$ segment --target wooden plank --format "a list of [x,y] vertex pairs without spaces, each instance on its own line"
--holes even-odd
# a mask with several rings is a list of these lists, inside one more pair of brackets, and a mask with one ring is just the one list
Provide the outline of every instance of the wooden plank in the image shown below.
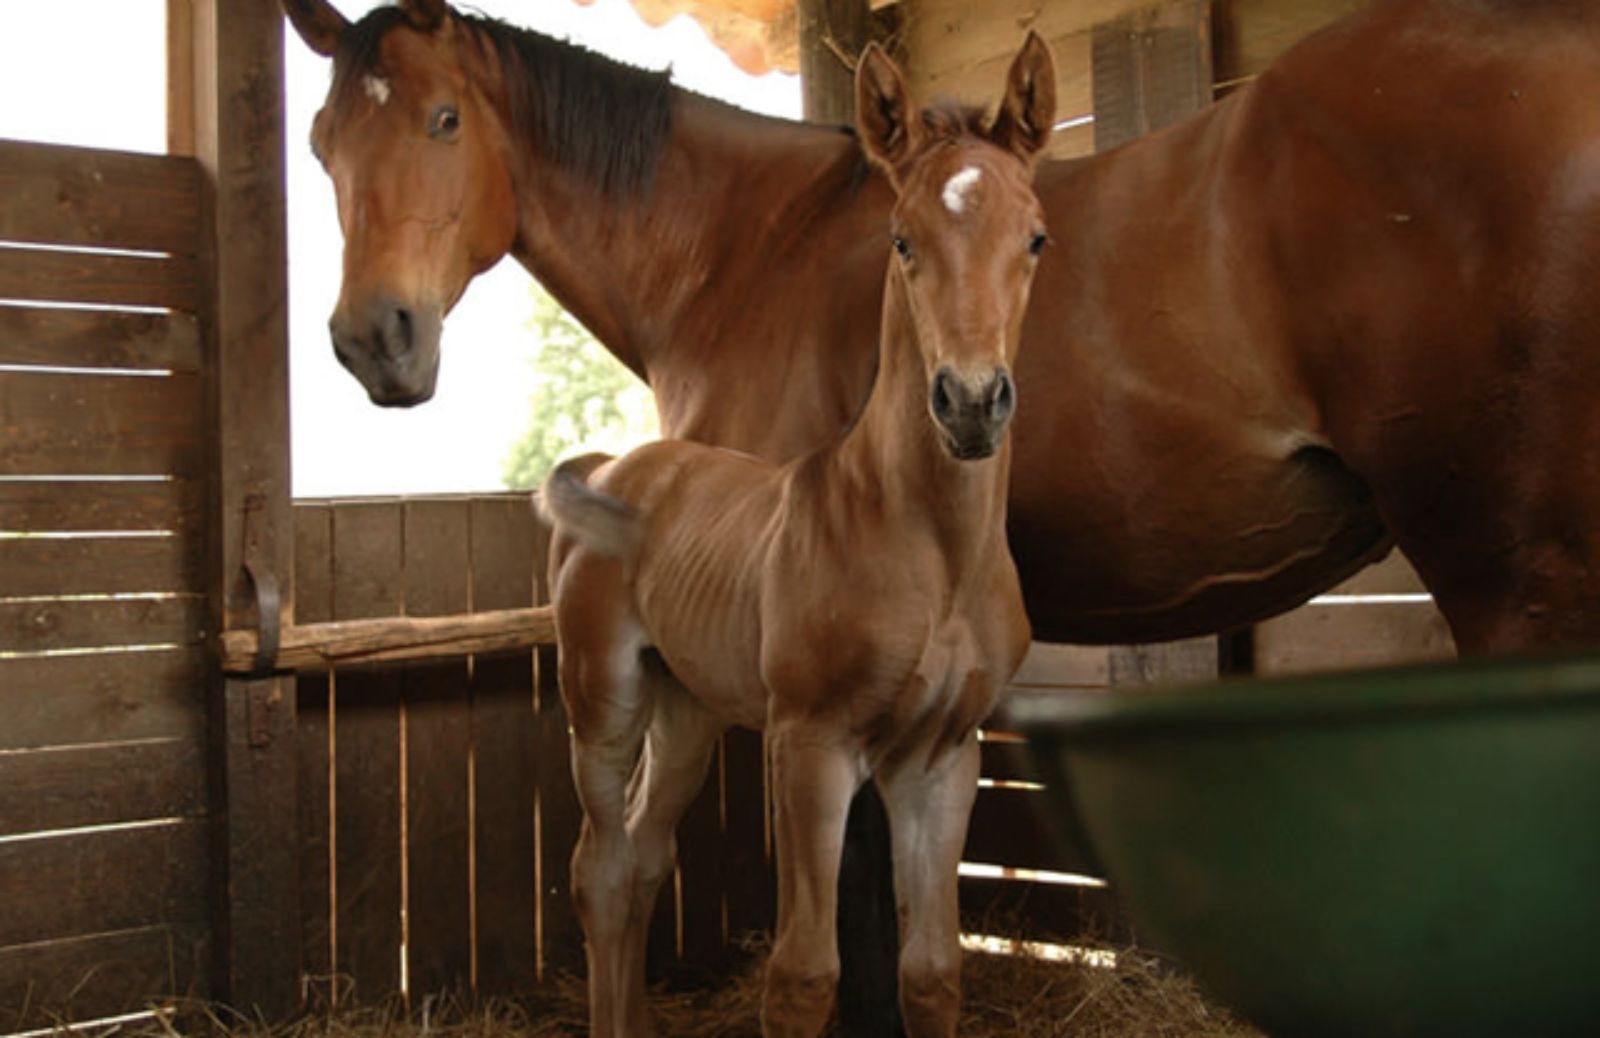
[[196,254],[200,222],[200,169],[193,160],[163,155],[142,155],[84,148],[0,140],[0,196],[8,201],[0,210],[0,241],[126,249],[192,255]]
[[94,1020],[140,1012],[174,998],[206,999],[205,941],[165,926],[154,926],[0,949],[0,1015],[0,1028],[10,1031],[55,1029],[68,1022]]
[[46,749],[0,754],[0,836],[145,820],[198,816],[205,809],[205,779],[202,741],[190,738]]
[[870,40],[870,10],[867,0],[797,0],[795,11],[798,27],[802,109],[805,119],[816,122],[853,123],[855,112],[854,67],[850,64]]
[[[401,827],[400,676],[398,670],[355,667],[335,674],[335,797],[336,920],[335,971],[351,980],[355,999],[371,1005],[395,995],[400,991],[401,915]],[[398,501],[370,501],[341,504],[333,513],[333,605],[336,618],[395,615],[403,610],[402,508]]]
[[0,917],[0,946],[38,942],[157,924],[170,924],[194,930],[208,908],[206,822],[194,819],[116,829],[86,830],[65,835],[0,842],[0,890],[6,891],[6,913]]
[[1329,591],[1329,595],[1354,596],[1411,594],[1424,594],[1427,590],[1409,561],[1396,549],[1379,562],[1369,566]]
[[174,479],[122,480],[112,479],[66,481],[36,480],[0,481],[0,532],[170,531],[187,533],[199,530],[202,516],[201,487],[195,481]]
[[771,931],[775,920],[776,877],[770,852],[767,771],[762,733],[736,728],[723,737],[721,764],[724,794],[725,834],[722,845],[728,939],[736,945],[746,934]]
[[203,642],[208,624],[204,599],[189,596],[93,600],[48,600],[0,601],[0,653],[42,653],[79,649],[148,646],[192,645]]
[[[322,1011],[333,1007],[336,985],[333,966],[333,909],[332,766],[332,674],[303,675],[297,678],[296,768],[298,795],[298,871],[301,893],[301,957],[308,1006]],[[296,504],[293,510],[295,599],[292,610],[296,622],[318,622],[333,617],[332,504]]]
[[38,373],[0,370],[0,475],[194,475],[203,456],[201,381],[193,375],[151,376],[111,376]]
[[1057,74],[1057,118],[1066,119],[1092,113],[1089,32],[1096,25],[1149,5],[1149,0],[1089,0],[1085,2],[1041,4],[1036,0],[995,0],[981,4],[952,0],[918,0],[905,6],[904,49],[908,57],[908,75],[915,95],[924,98],[948,96],[964,103],[993,107],[1003,88],[1007,69],[1029,28],[1039,33],[1053,51]]
[[[410,999],[414,1005],[429,995],[468,993],[472,976],[470,775],[471,763],[471,727],[469,671],[466,659],[407,666],[404,673],[404,710],[406,761],[407,948]],[[462,500],[415,500],[404,504],[405,606],[409,616],[435,616],[463,612],[469,607],[470,531],[469,502]]]
[[979,792],[969,823],[968,837],[963,853],[963,861],[1016,868],[1094,876],[1099,873],[1094,858],[1077,839],[1068,840],[1057,830],[1044,791],[1018,788],[982,788]]
[[167,151],[174,156],[194,156],[196,149],[197,126],[196,87],[195,13],[191,0],[166,0],[167,39]]
[[202,648],[12,659],[0,659],[0,742],[1,750],[145,739],[199,739],[204,731],[202,683],[211,661]]
[[[581,962],[581,940],[568,899],[567,859],[577,830],[563,835],[549,823],[561,815],[560,782],[570,791],[564,721],[534,724],[536,661],[530,656],[474,660],[471,725],[475,750],[475,811],[478,991],[482,995],[503,995],[525,990],[540,969],[540,934],[553,962],[570,969]],[[482,498],[471,501],[472,608],[476,609],[520,608],[535,604],[539,532],[526,496],[511,498]],[[535,831],[536,794],[538,808],[549,808],[544,823],[543,857]],[[551,733],[559,722],[559,742]]]
[[55,367],[198,372],[201,364],[201,342],[198,320],[191,314],[86,310],[0,305],[0,364],[51,366]]
[[[442,660],[517,651],[555,643],[554,614],[546,606],[434,617],[390,617],[291,626],[282,631],[274,667],[283,670],[326,670],[329,666],[365,663]],[[253,630],[227,631],[220,637],[223,669],[229,672],[249,671],[255,664],[259,637]]]
[[0,245],[0,298],[30,301],[163,308],[196,313],[201,300],[200,267],[192,257],[157,257],[142,255],[58,251]]
[[1010,684],[1014,687],[1079,687],[1108,685],[1110,679],[1108,650],[1101,646],[1083,646],[1034,642]]
[[1447,623],[1432,602],[1395,602],[1342,605],[1312,604],[1258,625],[1255,631],[1256,672],[1261,675],[1312,672],[1453,658],[1454,644]]
[[1370,6],[1373,0],[1215,0],[1216,58],[1218,83],[1228,84],[1259,74],[1287,49],[1304,37],[1334,21]]
[[0,536],[0,598],[47,595],[77,595],[97,593],[195,592],[203,588],[203,545],[197,537],[180,537],[167,534],[151,536],[96,537]]

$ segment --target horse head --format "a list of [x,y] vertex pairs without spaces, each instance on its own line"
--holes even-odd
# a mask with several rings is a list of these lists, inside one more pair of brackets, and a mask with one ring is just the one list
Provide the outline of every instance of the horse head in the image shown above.
[[313,122],[312,147],[333,182],[345,245],[341,294],[329,324],[336,355],[381,406],[410,406],[429,399],[436,384],[443,317],[461,297],[471,279],[505,256],[516,238],[517,220],[510,167],[511,141],[493,94],[497,78],[489,74],[496,59],[443,0],[406,0],[397,7],[380,8],[352,24],[325,0],[281,0],[287,16],[307,45],[335,62],[329,96]]
[[948,106],[915,111],[901,70],[874,44],[863,54],[856,77],[858,131],[868,156],[885,171],[898,196],[891,220],[891,241],[897,257],[891,261],[889,290],[904,299],[926,369],[929,411],[951,456],[962,460],[988,457],[999,447],[1017,401],[1011,373],[1033,273],[1047,240],[1042,208],[1031,187],[1034,164],[1052,129],[1055,101],[1054,68],[1050,52],[1038,36],[1031,33],[1009,69],[1005,98],[992,120]]

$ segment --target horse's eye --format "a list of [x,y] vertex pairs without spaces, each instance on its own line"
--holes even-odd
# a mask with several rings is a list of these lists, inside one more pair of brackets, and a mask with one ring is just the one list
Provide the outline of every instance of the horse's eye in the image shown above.
[[911,247],[908,241],[899,235],[892,236],[892,246],[902,260],[909,260],[911,257]]
[[1030,240],[1029,247],[1029,251],[1032,256],[1037,257],[1040,255],[1049,241],[1048,235],[1043,232],[1036,232]]
[[430,118],[429,125],[429,135],[436,138],[445,138],[453,136],[459,128],[460,118],[458,110],[454,106],[445,105],[436,109]]

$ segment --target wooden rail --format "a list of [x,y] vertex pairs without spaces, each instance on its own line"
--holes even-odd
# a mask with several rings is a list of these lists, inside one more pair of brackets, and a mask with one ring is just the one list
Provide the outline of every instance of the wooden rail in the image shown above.
[[[341,664],[441,660],[479,654],[525,650],[555,643],[554,615],[550,605],[425,618],[379,618],[317,623],[289,627],[283,631],[279,649],[269,669],[275,671],[316,672]],[[224,672],[247,675],[257,668],[258,635],[255,631],[239,630],[224,632],[220,640]]]

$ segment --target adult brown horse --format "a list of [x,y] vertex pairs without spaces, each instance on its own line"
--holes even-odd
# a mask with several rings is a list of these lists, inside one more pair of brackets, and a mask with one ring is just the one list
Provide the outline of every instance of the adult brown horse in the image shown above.
[[993,122],[975,126],[966,112],[912,108],[903,76],[877,46],[868,47],[857,74],[859,138],[899,196],[891,222],[899,257],[889,260],[876,385],[844,439],[786,464],[684,440],[660,440],[615,459],[595,454],[557,466],[540,497],[554,528],[550,570],[574,769],[585,821],[572,860],[573,889],[586,937],[593,1038],[642,1038],[655,1033],[646,1005],[645,952],[657,892],[673,867],[676,823],[701,786],[720,734],[734,723],[765,730],[771,750],[779,908],[762,1009],[764,1035],[815,1038],[829,1021],[840,969],[835,939],[835,893],[849,802],[863,782],[876,780],[889,808],[902,929],[901,998],[911,1038],[953,1037],[961,1001],[957,872],[981,766],[977,733],[1028,649],[1029,629],[1004,527],[1015,391],[1011,374],[1032,278],[1047,239],[1041,206],[1028,186],[1035,158],[1048,136],[1056,99],[1030,88],[1054,77],[1049,51],[1031,34],[1012,66],[1006,98]]
[[[1074,641],[1159,641],[1244,624],[1301,603],[1398,543],[1423,577],[1464,650],[1581,643],[1600,634],[1600,410],[1600,293],[1594,292],[1600,232],[1600,6],[1560,0],[1391,0],[1306,39],[1257,80],[1182,125],[1099,157],[1043,165],[1035,184],[1059,243],[1042,261],[1023,338],[1009,531],[1036,635]],[[349,23],[324,0],[283,0],[303,38],[334,61],[334,84],[313,136],[336,187],[346,238],[344,291],[332,322],[335,346],[378,403],[413,404],[431,392],[439,322],[473,275],[510,252],[653,387],[667,433],[788,459],[836,437],[863,400],[870,380],[891,191],[865,170],[856,141],[836,129],[751,117],[556,42],[420,0]]]

